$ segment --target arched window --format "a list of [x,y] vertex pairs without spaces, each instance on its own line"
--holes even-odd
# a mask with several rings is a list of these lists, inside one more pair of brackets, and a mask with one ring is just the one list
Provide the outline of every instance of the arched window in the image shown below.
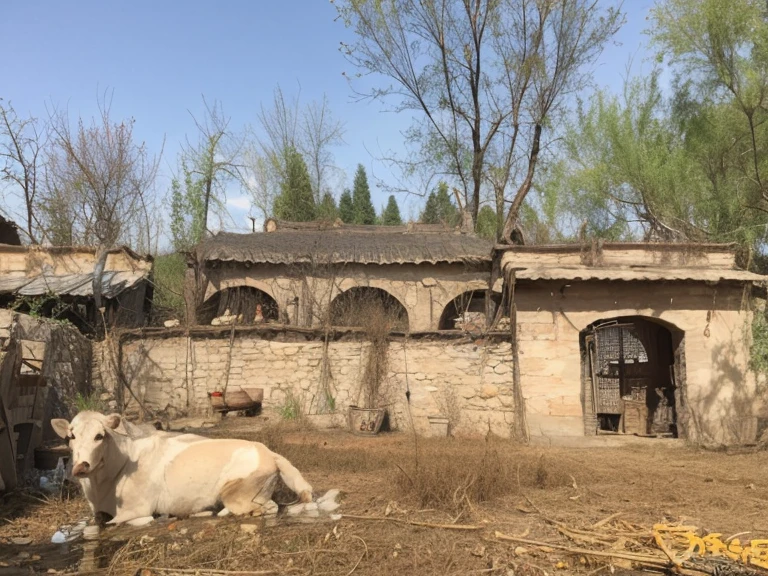
[[444,308],[439,321],[438,330],[454,330],[463,329],[474,332],[484,331],[493,320],[496,312],[501,303],[501,293],[492,292],[487,306],[486,299],[487,291],[483,290],[466,291],[456,297]]
[[279,320],[279,311],[277,303],[270,295],[259,289],[248,286],[235,286],[237,287],[226,288],[215,293],[206,301],[198,315],[200,324],[210,324],[213,319],[227,314],[234,316],[242,315],[242,319],[237,323],[244,324],[252,324]]
[[400,301],[383,289],[368,287],[354,287],[340,294],[331,302],[330,311],[330,323],[335,326],[366,327],[372,327],[372,324],[377,323],[387,327],[387,331],[408,331],[409,324],[407,311]]

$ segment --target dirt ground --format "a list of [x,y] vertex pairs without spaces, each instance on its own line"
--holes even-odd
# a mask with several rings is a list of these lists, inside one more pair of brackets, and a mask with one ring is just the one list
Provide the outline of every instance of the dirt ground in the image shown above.
[[[61,499],[20,492],[0,496],[0,574],[22,574],[70,571],[104,571],[110,574],[169,574],[168,569],[200,569],[275,574],[408,574],[431,575],[477,574],[630,573],[628,563],[601,561],[583,555],[499,540],[497,533],[569,547],[586,546],[583,535],[596,524],[634,536],[621,539],[618,545],[630,552],[640,546],[653,546],[649,528],[660,522],[680,522],[727,535],[748,532],[742,539],[768,538],[768,452],[732,453],[697,450],[678,442],[654,440],[610,448],[546,448],[523,446],[499,439],[417,439],[407,434],[391,433],[359,438],[341,430],[320,431],[298,426],[274,426],[260,418],[230,418],[204,434],[259,440],[291,459],[320,494],[333,487],[342,490],[341,520],[294,524],[280,518],[270,526],[255,518],[191,519],[161,522],[145,528],[107,528],[97,544],[52,545],[49,540],[58,527],[87,515],[87,507],[81,497]],[[30,544],[13,545],[13,538],[31,538]],[[286,503],[291,496],[278,493],[277,503]],[[600,538],[591,544],[606,545]]]

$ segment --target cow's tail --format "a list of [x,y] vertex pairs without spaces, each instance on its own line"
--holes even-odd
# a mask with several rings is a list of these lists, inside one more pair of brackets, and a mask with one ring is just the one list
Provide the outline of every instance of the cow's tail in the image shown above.
[[294,492],[299,496],[300,501],[306,503],[312,501],[312,494],[313,490],[311,485],[306,481],[298,470],[286,458],[274,453],[275,462],[283,482]]

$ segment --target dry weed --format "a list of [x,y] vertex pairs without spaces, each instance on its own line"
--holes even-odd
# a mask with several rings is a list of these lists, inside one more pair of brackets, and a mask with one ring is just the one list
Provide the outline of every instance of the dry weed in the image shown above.
[[234,570],[251,569],[260,551],[259,539],[243,533],[239,528],[238,524],[209,520],[192,528],[187,536],[165,529],[165,533],[160,533],[161,526],[152,531],[153,536],[144,535],[129,539],[109,560],[109,571],[114,574],[136,574],[139,569],[154,566],[161,566],[167,569],[184,569],[192,567],[203,570]]
[[[292,462],[299,470],[318,470],[337,473],[349,472],[356,473],[363,473],[377,470],[387,467],[393,467],[394,458],[389,451],[383,452],[372,450],[350,450],[349,448],[329,445],[327,441],[319,441],[315,432],[310,428],[305,427],[300,429],[296,426],[282,423],[266,427],[254,438],[266,445],[269,449],[282,455]],[[303,437],[300,442],[287,442],[286,437],[290,434],[295,435],[299,431]]]
[[452,386],[446,386],[437,396],[436,401],[441,415],[449,420],[449,433],[457,429],[461,421],[461,417],[462,411],[461,404],[455,390]]
[[63,524],[73,522],[90,515],[90,511],[85,500],[79,497],[69,498],[62,498],[37,494],[32,492],[21,490],[4,494],[0,498],[0,541],[16,537],[30,537],[35,544],[50,542],[51,535]]
[[468,450],[466,441],[437,440],[423,442],[420,448],[417,462],[410,466],[399,467],[399,473],[394,476],[395,487],[402,493],[415,499],[420,506],[440,509],[456,514],[466,512],[474,504],[486,502],[511,494],[516,494],[527,489],[553,489],[571,485],[573,476],[566,465],[527,449],[523,449],[509,442],[487,439],[482,449]]

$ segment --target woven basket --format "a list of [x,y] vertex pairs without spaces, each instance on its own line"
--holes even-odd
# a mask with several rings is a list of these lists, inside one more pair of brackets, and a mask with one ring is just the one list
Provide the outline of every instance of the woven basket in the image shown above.
[[386,415],[386,408],[365,409],[354,406],[350,406],[348,412],[348,423],[350,431],[355,434],[370,436],[378,434],[380,430]]

